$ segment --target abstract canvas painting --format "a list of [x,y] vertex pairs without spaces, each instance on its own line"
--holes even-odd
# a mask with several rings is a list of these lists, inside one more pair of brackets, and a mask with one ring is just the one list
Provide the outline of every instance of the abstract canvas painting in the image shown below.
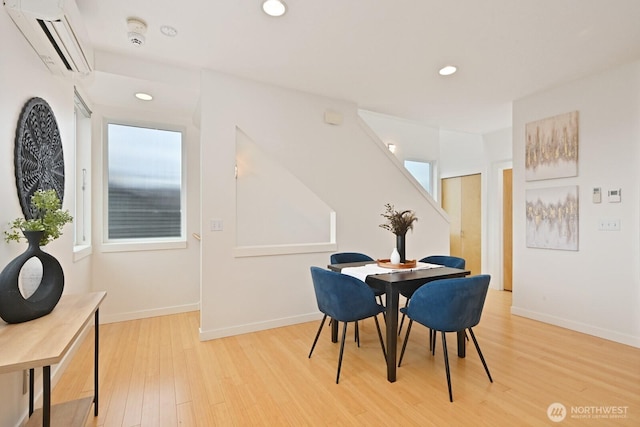
[[578,186],[559,187],[536,189],[530,189],[526,191],[526,241],[527,247],[578,251],[579,224],[578,219],[579,208],[578,193]]
[[525,145],[525,177],[527,181],[577,176],[578,170],[578,111],[572,112],[544,119],[526,124],[525,129],[526,138]]

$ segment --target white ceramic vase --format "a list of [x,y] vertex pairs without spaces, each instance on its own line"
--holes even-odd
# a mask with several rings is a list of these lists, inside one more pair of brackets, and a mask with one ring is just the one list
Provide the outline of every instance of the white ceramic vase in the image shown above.
[[398,248],[394,248],[390,256],[390,263],[393,264],[400,264],[400,255],[397,249]]

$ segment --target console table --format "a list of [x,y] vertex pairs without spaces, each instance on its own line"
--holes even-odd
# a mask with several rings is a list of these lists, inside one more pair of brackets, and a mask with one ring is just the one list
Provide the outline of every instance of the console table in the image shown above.
[[[0,374],[30,369],[29,400],[29,420],[26,426],[84,426],[92,403],[94,404],[94,415],[98,416],[98,379],[99,307],[106,295],[106,291],[86,294],[63,295],[55,308],[50,314],[34,320],[17,324],[6,324],[0,321]],[[51,406],[51,365],[59,363],[67,353],[73,344],[90,321],[93,316],[95,324],[94,377],[94,396],[74,401]],[[43,408],[34,411],[34,368],[43,368]]]

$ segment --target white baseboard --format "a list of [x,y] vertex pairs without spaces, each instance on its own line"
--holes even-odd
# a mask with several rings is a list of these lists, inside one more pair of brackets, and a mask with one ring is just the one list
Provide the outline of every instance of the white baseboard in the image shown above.
[[539,321],[561,327],[590,335],[616,342],[635,347],[640,348],[640,337],[637,337],[579,322],[521,308],[513,306],[511,306],[511,314]]
[[155,309],[123,313],[104,314],[101,310],[100,317],[100,323],[112,323],[154,317],[188,312],[197,311],[201,308],[197,302],[193,304],[189,304],[178,306],[167,307]]
[[220,338],[265,330],[307,322],[320,320],[323,315],[319,312],[296,316],[276,319],[263,322],[259,322],[212,330],[204,331],[200,328],[200,340],[205,341]]

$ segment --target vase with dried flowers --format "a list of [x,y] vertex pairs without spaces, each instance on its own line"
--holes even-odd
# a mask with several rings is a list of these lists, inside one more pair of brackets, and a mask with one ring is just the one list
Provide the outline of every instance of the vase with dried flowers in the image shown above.
[[414,211],[410,210],[397,211],[392,204],[387,203],[385,206],[385,212],[381,214],[387,221],[386,223],[380,225],[380,227],[390,231],[396,235],[396,248],[400,255],[400,263],[406,263],[405,240],[407,231],[413,230],[414,223],[418,221]]

